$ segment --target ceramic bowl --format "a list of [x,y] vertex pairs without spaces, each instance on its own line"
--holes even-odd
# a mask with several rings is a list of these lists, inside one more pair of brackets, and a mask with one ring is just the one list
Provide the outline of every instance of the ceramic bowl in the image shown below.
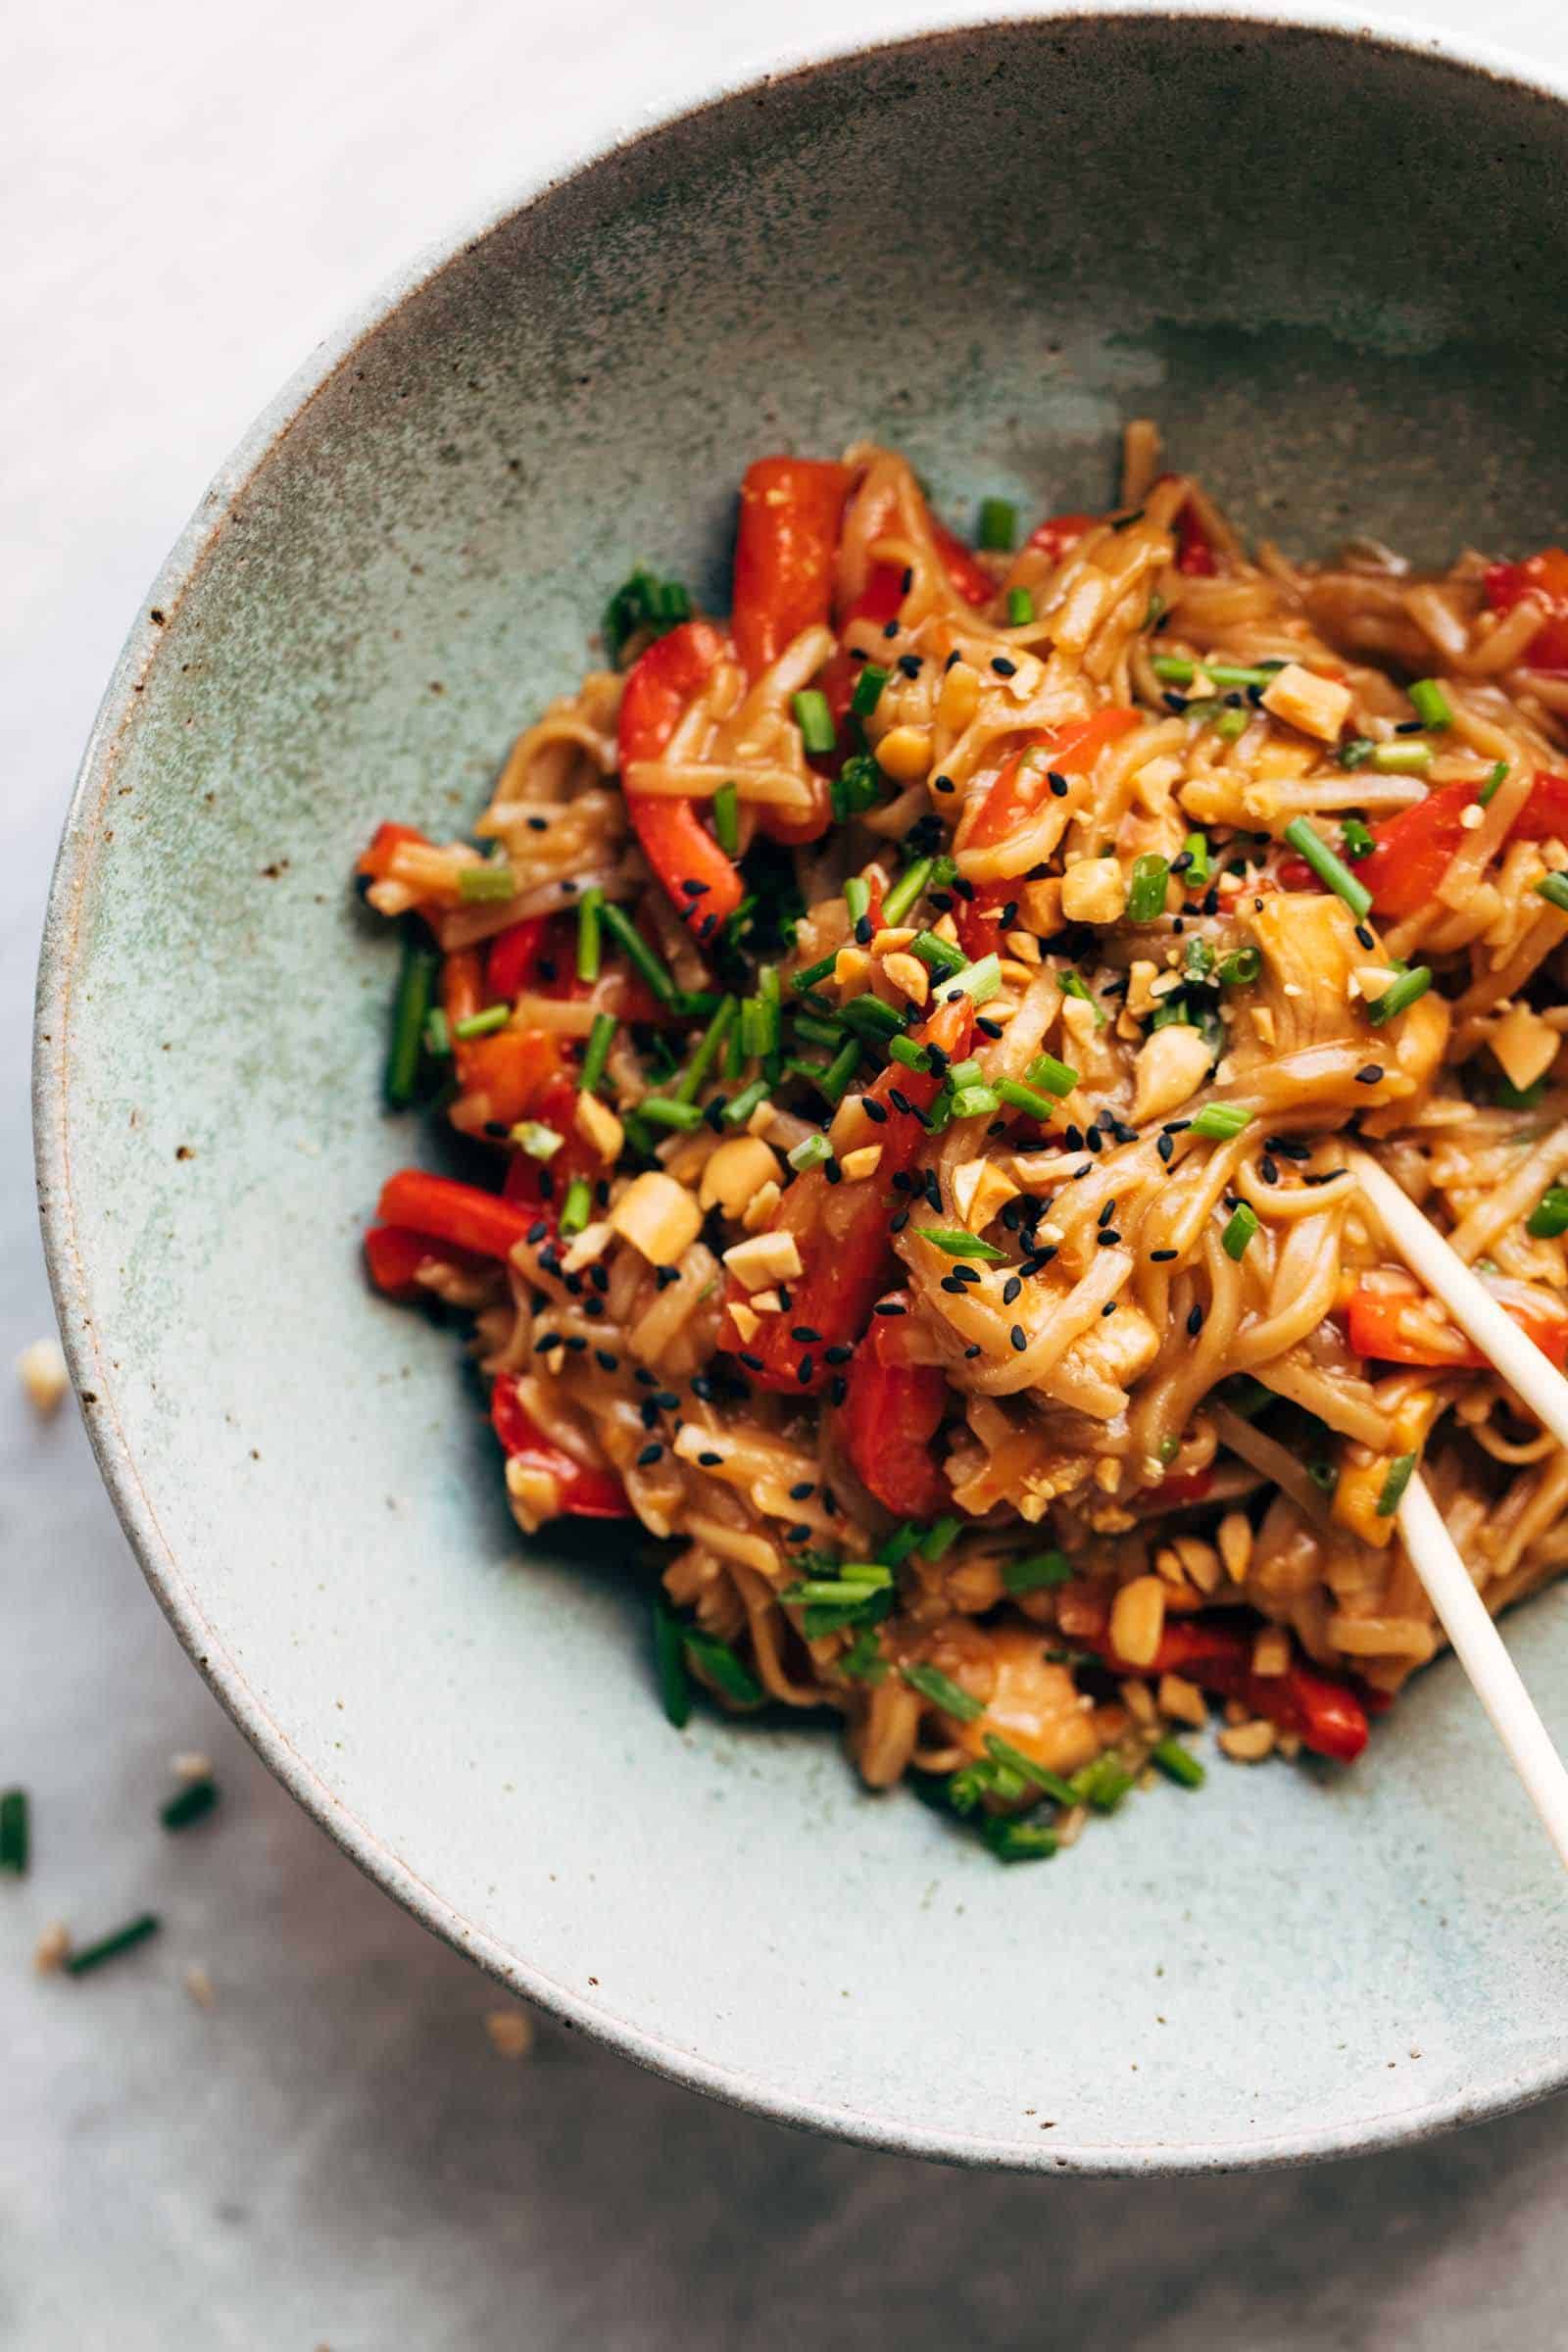
[[[421,1919],[523,1994],[688,2084],[863,2141],[976,2163],[1103,2173],[1228,2166],[1372,2147],[1528,2099],[1568,2075],[1559,1885],[1544,1842],[1451,1663],[1424,1675],[1354,1771],[1215,1768],[1202,1794],[1143,1793],[1054,1864],[1007,1871],[909,1798],[863,1795],[830,1732],[699,1717],[679,1736],[660,1716],[647,1646],[646,1586],[623,1555],[516,1536],[454,1334],[377,1300],[362,1282],[357,1241],[386,1171],[434,1142],[377,1104],[394,953],[348,887],[353,857],[379,816],[461,829],[518,724],[582,671],[605,594],[642,558],[694,581],[721,609],[732,489],[751,455],[873,435],[906,447],[951,516],[997,491],[1039,513],[1103,501],[1121,419],[1148,412],[1245,522],[1303,550],[1358,526],[1432,558],[1467,541],[1525,548],[1563,528],[1568,118],[1560,97],[1452,57],[1300,22],[1112,13],[932,29],[870,53],[804,62],[614,146],[419,267],[315,361],[244,441],[150,593],[110,688],[70,816],[44,945],[37,1071],[46,1229],[61,1315],[102,1467],[145,1572],[198,1665],[276,1774],[357,1860]],[[1568,1733],[1568,1593],[1519,1614],[1511,1638],[1546,1713]]]

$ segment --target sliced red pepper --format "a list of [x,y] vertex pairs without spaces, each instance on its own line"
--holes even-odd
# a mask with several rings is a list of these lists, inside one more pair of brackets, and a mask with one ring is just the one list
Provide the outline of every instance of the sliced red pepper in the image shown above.
[[[909,1362],[905,1318],[874,1314],[868,1331],[858,1347],[847,1375],[848,1393],[839,1418],[847,1449],[860,1481],[885,1507],[903,1516],[930,1517],[951,1501],[951,1487],[931,1448],[948,1407],[948,1384],[941,1368]],[[879,1303],[908,1308],[908,1294],[900,1292]]]
[[1213,576],[1217,570],[1217,561],[1211,544],[1190,504],[1182,510],[1177,519],[1177,569],[1187,576]]
[[[916,1112],[928,1110],[942,1084],[937,1075],[891,1064],[866,1092],[889,1115],[876,1132],[883,1155],[874,1180],[832,1186],[819,1169],[799,1176],[786,1192],[772,1219],[772,1229],[793,1233],[804,1271],[788,1284],[790,1308],[764,1318],[754,1340],[744,1341],[728,1311],[748,1295],[732,1276],[728,1281],[719,1346],[746,1358],[746,1370],[761,1388],[808,1395],[824,1387],[836,1370],[823,1356],[824,1347],[854,1345],[862,1335],[893,1272],[888,1185],[893,1175],[913,1165],[927,1134]],[[950,1057],[962,1055],[972,1009],[962,1001],[939,1008],[917,1033],[920,1043],[936,1043]],[[808,1344],[792,1337],[796,1327],[813,1330],[820,1338]],[[891,1100],[896,1091],[912,1108],[903,1112]]]
[[620,1480],[611,1471],[581,1463],[539,1429],[520,1401],[515,1377],[504,1372],[496,1377],[491,1397],[491,1420],[509,1460],[518,1460],[551,1476],[557,1484],[561,1505],[559,1515],[599,1519],[630,1517],[631,1507]]
[[[735,910],[743,894],[736,869],[688,800],[625,791],[628,811],[642,848],[671,902],[699,938],[705,940]],[[658,759],[667,746],[688,705],[702,689],[726,651],[723,635],[707,620],[687,621],[648,647],[628,673],[623,690],[618,722],[618,752],[622,780],[632,762]],[[695,898],[681,886],[691,880],[706,886]]]
[[[1360,1288],[1351,1296],[1346,1315],[1349,1347],[1363,1358],[1434,1368],[1482,1369],[1489,1360],[1455,1325],[1452,1346],[1441,1346],[1404,1335],[1403,1308],[1415,1302],[1409,1296]],[[1505,1309],[1521,1330],[1560,1370],[1568,1368],[1568,1316],[1557,1316],[1545,1311],[1533,1313],[1523,1306],[1504,1300]]]
[[489,944],[485,975],[488,1001],[512,1003],[535,980],[551,922],[547,915],[517,921],[498,933]]
[[1029,548],[1043,552],[1054,565],[1059,564],[1085,534],[1100,518],[1088,514],[1067,514],[1044,520],[1031,534],[1027,543]]
[[1282,1676],[1259,1676],[1251,1668],[1254,1629],[1227,1617],[1206,1616],[1166,1622],[1153,1662],[1140,1667],[1118,1657],[1105,1634],[1076,1632],[1072,1639],[1085,1642],[1117,1674],[1147,1676],[1175,1674],[1217,1695],[1237,1698],[1253,1713],[1296,1735],[1313,1751],[1348,1764],[1362,1752],[1368,1738],[1367,1703],[1357,1686],[1320,1672],[1296,1658]]
[[[1353,869],[1372,894],[1374,911],[1398,920],[1427,906],[1464,838],[1463,812],[1476,799],[1475,785],[1462,781],[1433,791],[1422,801],[1370,827],[1376,847]],[[1535,841],[1552,838],[1568,839],[1568,779],[1544,771],[1536,776],[1529,796],[1509,829],[1508,838]]]
[[392,1225],[369,1227],[365,1236],[364,1247],[368,1270],[375,1287],[390,1298],[405,1301],[425,1298],[428,1294],[416,1278],[419,1267],[434,1258],[451,1265],[476,1265],[478,1261],[465,1260],[463,1252],[435,1249],[428,1237]]
[[1203,1499],[1211,1490],[1213,1482],[1213,1471],[1206,1467],[1192,1472],[1164,1478],[1152,1492],[1156,1493],[1161,1504],[1174,1506],[1193,1503]]
[[[963,848],[992,847],[1011,836],[1030,818],[1048,793],[1051,772],[1069,775],[1088,771],[1105,746],[1139,723],[1136,711],[1114,705],[1057,729],[1034,734],[1004,765],[963,830]],[[960,940],[970,958],[980,957],[1000,945],[1002,910],[1018,897],[1018,881],[975,885],[973,899],[959,904],[956,914]],[[1046,757],[1029,758],[1036,751]]]
[[1528,595],[1544,606],[1545,617],[1531,640],[1525,658],[1531,666],[1559,674],[1568,673],[1568,550],[1552,546],[1517,563],[1489,566],[1483,579],[1486,602],[1492,610],[1506,613]]
[[[945,526],[930,517],[929,524],[933,541],[951,586],[964,602],[976,608],[992,600],[996,593],[996,582],[967,546]],[[858,619],[884,625],[898,616],[904,599],[903,572],[897,564],[873,564],[861,592],[842,614],[842,628]]]
[[804,629],[830,622],[835,564],[844,506],[853,478],[848,468],[836,463],[772,456],[753,463],[743,478],[734,564],[731,631],[737,655],[750,679],[755,680]]
[[562,1052],[556,1036],[543,1030],[511,1028],[462,1044],[455,1049],[465,1094],[484,1095],[488,1106],[485,1114],[490,1123],[508,1128],[540,1115],[542,1100],[563,1069]]
[[524,1239],[532,1218],[524,1209],[479,1188],[410,1168],[394,1174],[383,1186],[376,1213],[382,1224],[401,1227],[486,1258],[506,1260],[514,1245]]
[[383,821],[378,827],[369,844],[358,862],[356,873],[373,880],[386,879],[392,855],[398,847],[412,844],[426,848],[432,847],[427,837],[416,828],[393,821]]

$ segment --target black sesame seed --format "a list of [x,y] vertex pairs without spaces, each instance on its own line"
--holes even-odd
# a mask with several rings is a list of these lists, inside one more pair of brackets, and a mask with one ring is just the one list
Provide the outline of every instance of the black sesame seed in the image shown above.
[[994,1041],[1001,1038],[1003,1031],[1002,1026],[984,1015],[977,1015],[975,1021],[975,1027],[981,1033]]
[[1097,1235],[1097,1244],[1103,1247],[1118,1246],[1121,1240],[1121,1235],[1112,1228],[1103,1228]]
[[811,1327],[803,1324],[792,1327],[791,1336],[796,1341],[805,1345],[817,1345],[820,1341],[821,1334]]
[[830,1156],[822,1165],[822,1171],[826,1180],[830,1186],[836,1186],[843,1181],[843,1170],[836,1157]]
[[1028,1346],[1028,1338],[1022,1326],[1015,1324],[1010,1328],[1009,1337],[1011,1346],[1015,1351],[1024,1352]]
[[885,1318],[896,1318],[905,1315],[907,1310],[903,1303],[893,1300],[885,1300],[877,1303],[873,1310],[874,1315]]
[[885,623],[882,632],[884,639],[889,640],[895,639],[900,632],[900,624],[896,618]]
[[1016,674],[1016,664],[1004,657],[994,657],[990,665],[997,675],[1007,678]]
[[940,794],[951,795],[956,789],[954,782],[951,778],[945,775],[939,774],[932,779],[933,789]]
[[763,1358],[752,1352],[742,1350],[739,1354],[738,1360],[750,1370],[759,1373],[764,1369]]
[[1174,1141],[1169,1135],[1161,1134],[1156,1143],[1156,1152],[1162,1162],[1168,1165],[1172,1161],[1174,1151]]
[[710,1450],[699,1453],[697,1457],[698,1465],[707,1468],[716,1467],[721,1465],[723,1458],[721,1454]]
[[922,658],[913,654],[906,654],[899,658],[898,666],[903,673],[911,680],[917,677],[922,666]]
[[1108,1224],[1111,1220],[1116,1204],[1114,1197],[1103,1203],[1098,1214],[1097,1223],[1102,1227]]
[[1189,1312],[1186,1325],[1188,1335],[1196,1338],[1201,1329],[1204,1318],[1204,1310],[1202,1304],[1197,1302]]
[[1152,1250],[1150,1256],[1152,1262],[1167,1262],[1175,1259],[1179,1253],[1173,1249]]
[[850,1346],[843,1344],[833,1344],[823,1349],[824,1360],[831,1365],[839,1365],[851,1360],[854,1350]]
[[1069,796],[1070,787],[1067,778],[1056,771],[1048,771],[1048,783],[1052,795],[1059,799]]
[[971,1359],[980,1355],[983,1349],[977,1342],[966,1347],[964,1351],[966,1359]]
[[636,1466],[640,1468],[648,1467],[662,1457],[663,1446],[656,1441],[644,1446],[636,1456]]
[[526,1241],[531,1245],[536,1245],[545,1240],[549,1232],[549,1226],[545,1220],[540,1219],[535,1221],[527,1230]]
[[1273,1158],[1264,1153],[1259,1160],[1259,1175],[1264,1183],[1272,1186],[1279,1182],[1279,1169]]
[[1368,1063],[1355,1071],[1355,1082],[1369,1086],[1375,1086],[1383,1080],[1385,1074],[1383,1066],[1375,1063]]
[[605,1372],[613,1373],[618,1369],[618,1358],[610,1350],[598,1348],[595,1351],[595,1360]]
[[861,1101],[861,1106],[864,1113],[875,1125],[886,1124],[889,1114],[887,1108],[872,1096],[864,1096]]
[[798,1483],[789,1489],[789,1498],[800,1501],[809,1498],[814,1491],[814,1482],[807,1480]]
[[[848,1395],[848,1384],[842,1375],[835,1375],[829,1384],[827,1393],[831,1403],[838,1406],[843,1404]],[[824,1494],[824,1505],[828,1500]]]

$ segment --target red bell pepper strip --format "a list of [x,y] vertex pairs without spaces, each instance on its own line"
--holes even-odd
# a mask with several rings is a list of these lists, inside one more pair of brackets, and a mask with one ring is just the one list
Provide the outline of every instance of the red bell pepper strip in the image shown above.
[[1192,1472],[1164,1478],[1152,1492],[1156,1494],[1161,1506],[1174,1506],[1190,1504],[1203,1499],[1212,1489],[1213,1471],[1206,1467]]
[[754,681],[804,629],[830,621],[836,557],[844,505],[854,478],[842,464],[772,456],[754,463],[743,476],[733,580],[731,632],[740,663]]
[[[930,517],[929,526],[936,550],[951,585],[961,600],[975,608],[991,601],[997,592],[996,582],[967,546],[945,526]],[[897,617],[904,598],[903,573],[898,565],[877,563],[871,566],[863,589],[842,614],[841,627],[848,627],[852,621],[861,620],[883,625]]]
[[546,935],[551,923],[547,915],[517,921],[497,934],[489,944],[485,974],[488,1001],[511,1003],[534,981],[545,947]]
[[[1462,781],[1433,791],[1422,801],[1370,827],[1375,848],[1353,870],[1372,894],[1374,911],[1399,920],[1427,906],[1465,836],[1463,812],[1476,799],[1475,785]],[[1557,837],[1568,842],[1568,779],[1544,771],[1536,776],[1530,795],[1509,829],[1508,838],[1534,841]],[[1288,888],[1293,886],[1282,867],[1281,878]]]
[[1178,549],[1176,562],[1178,570],[1188,576],[1213,576],[1217,570],[1216,557],[1206,534],[1192,508],[1188,506],[1181,511],[1176,525]]
[[412,1168],[395,1173],[382,1188],[376,1214],[382,1224],[402,1227],[484,1258],[506,1260],[533,1220],[526,1210],[479,1188]]
[[1053,564],[1058,564],[1099,518],[1089,514],[1068,514],[1045,519],[1030,535],[1027,547],[1045,553]]
[[441,1255],[426,1237],[394,1226],[372,1226],[365,1233],[364,1246],[368,1271],[374,1286],[389,1297],[405,1301],[424,1295],[416,1279],[418,1268],[433,1257]]
[[[1053,731],[1036,733],[1004,766],[963,831],[963,848],[991,847],[1006,839],[1028,820],[1048,793],[1050,773],[1072,775],[1090,770],[1105,746],[1139,723],[1137,712],[1114,705]],[[956,915],[961,943],[972,959],[1000,946],[1002,910],[1018,896],[1019,882],[977,884],[972,900],[960,903]],[[1044,758],[1030,759],[1030,752],[1044,753]]]
[[[743,894],[736,869],[687,800],[626,791],[627,809],[643,849],[671,902],[696,934],[705,941],[735,910]],[[704,686],[725,652],[725,639],[710,622],[697,619],[683,623],[648,647],[626,677],[619,713],[618,754],[623,782],[631,762],[658,759],[667,746],[688,704]],[[691,880],[706,886],[696,898],[681,886]]]
[[548,1473],[556,1482],[561,1503],[559,1515],[596,1519],[630,1517],[631,1507],[620,1480],[611,1471],[581,1463],[538,1428],[521,1403],[514,1375],[503,1373],[496,1377],[491,1397],[491,1421],[508,1458]]
[[[1365,1358],[1433,1368],[1481,1369],[1489,1360],[1455,1325],[1451,1346],[1406,1336],[1403,1326],[1403,1308],[1416,1302],[1410,1296],[1361,1288],[1352,1295],[1347,1312],[1348,1335],[1352,1351]],[[1523,1332],[1561,1370],[1568,1369],[1568,1316],[1530,1312],[1525,1306],[1504,1300],[1505,1309]]]
[[[839,1419],[847,1449],[860,1481],[880,1502],[900,1516],[930,1517],[951,1501],[951,1486],[930,1448],[948,1409],[948,1384],[941,1368],[908,1361],[905,1319],[874,1315],[869,1330],[859,1343],[847,1375],[849,1391]],[[881,1303],[907,1306],[907,1293],[897,1293]]]
[[392,855],[398,847],[412,844],[425,848],[431,847],[427,837],[417,829],[398,822],[382,821],[356,866],[356,873],[372,880],[381,880],[386,878]]
[[[796,1177],[775,1211],[771,1229],[793,1233],[804,1271],[788,1284],[790,1308],[765,1318],[754,1341],[744,1341],[728,1310],[748,1293],[730,1276],[718,1345],[741,1356],[752,1379],[765,1389],[806,1395],[821,1389],[836,1373],[821,1352],[826,1346],[852,1346],[862,1336],[893,1269],[888,1185],[892,1176],[913,1165],[927,1134],[916,1112],[927,1110],[942,1086],[937,1075],[891,1064],[866,1092],[890,1115],[875,1131],[883,1155],[874,1180],[832,1186],[819,1169]],[[936,1043],[950,1057],[962,1055],[972,1009],[962,1001],[939,1007],[917,1034],[919,1043]],[[807,1344],[792,1337],[796,1327],[813,1330],[820,1338]],[[891,1099],[896,1091],[912,1108],[902,1112]]]
[[1252,1671],[1253,1631],[1234,1620],[1209,1616],[1166,1622],[1153,1662],[1139,1667],[1117,1656],[1107,1634],[1077,1633],[1073,1637],[1095,1649],[1115,1674],[1151,1677],[1173,1673],[1219,1696],[1234,1697],[1284,1732],[1296,1734],[1311,1751],[1348,1763],[1353,1761],[1367,1744],[1367,1701],[1356,1686],[1294,1660],[1282,1676],[1260,1676]]
[[1531,666],[1559,674],[1568,673],[1568,550],[1552,546],[1518,563],[1489,566],[1483,579],[1486,604],[1494,612],[1509,612],[1528,595],[1544,607],[1545,616],[1529,644],[1525,659]]

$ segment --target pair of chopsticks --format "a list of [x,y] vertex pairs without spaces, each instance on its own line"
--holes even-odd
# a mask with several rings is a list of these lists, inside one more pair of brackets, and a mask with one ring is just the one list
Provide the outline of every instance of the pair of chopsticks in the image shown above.
[[[1454,1649],[1564,1864],[1568,1867],[1568,1774],[1419,1472],[1409,1480],[1397,1508],[1399,1532],[1408,1556]],[[1352,1148],[1347,1157],[1363,1196],[1389,1242],[1545,1428],[1568,1447],[1568,1381],[1518,1326],[1388,1172],[1361,1151]]]

